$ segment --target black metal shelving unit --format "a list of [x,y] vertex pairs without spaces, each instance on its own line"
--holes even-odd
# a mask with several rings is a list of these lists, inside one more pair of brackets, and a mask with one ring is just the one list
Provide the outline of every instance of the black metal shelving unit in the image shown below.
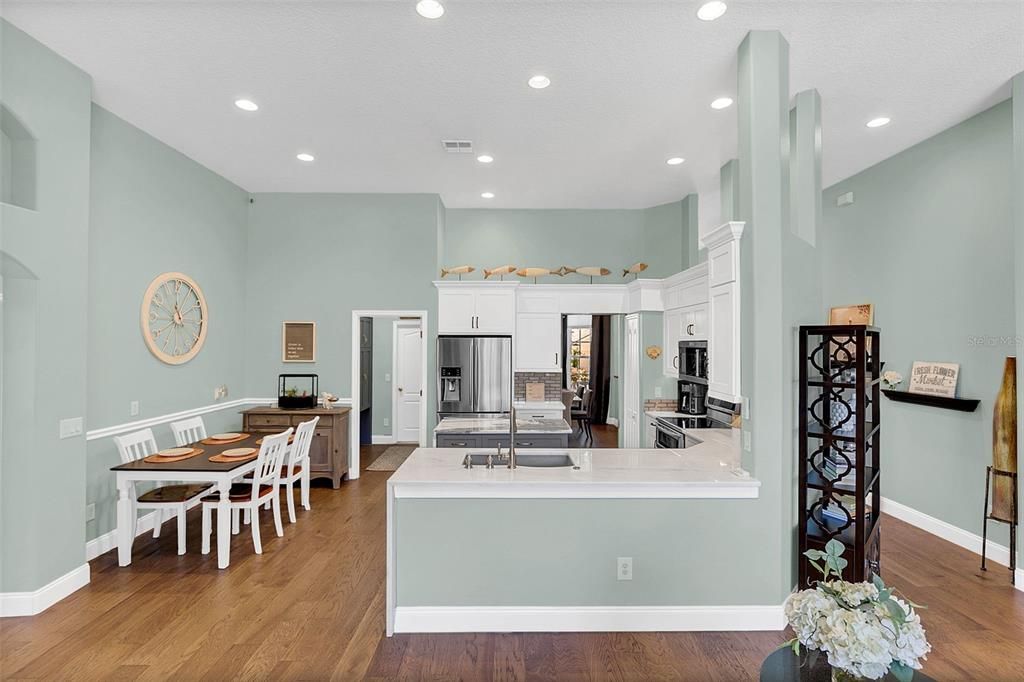
[[820,576],[802,555],[807,549],[823,549],[828,540],[837,539],[847,547],[844,557],[850,562],[842,577],[852,581],[869,580],[871,575],[880,573],[880,464],[881,396],[880,329],[863,325],[814,325],[800,327],[799,400],[799,581],[802,589]]

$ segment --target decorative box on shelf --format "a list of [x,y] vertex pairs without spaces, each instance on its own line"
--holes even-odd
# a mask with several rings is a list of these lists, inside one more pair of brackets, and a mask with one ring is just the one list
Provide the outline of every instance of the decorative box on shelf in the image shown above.
[[843,543],[852,559],[843,578],[853,581],[870,580],[870,574],[880,572],[880,404],[881,394],[880,329],[863,325],[816,325],[800,327],[799,396],[799,460],[798,485],[800,522],[799,527],[799,588],[807,587],[817,573],[802,554],[809,549],[822,550],[829,540],[835,539]]
[[278,407],[284,409],[308,409],[318,407],[318,374],[280,374],[279,378]]

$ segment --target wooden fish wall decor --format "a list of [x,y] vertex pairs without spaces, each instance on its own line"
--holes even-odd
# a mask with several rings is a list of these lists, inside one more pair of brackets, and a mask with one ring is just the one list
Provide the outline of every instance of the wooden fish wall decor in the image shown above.
[[484,278],[486,279],[496,275],[501,276],[510,274],[516,271],[516,265],[504,265],[491,269],[484,269]]
[[642,262],[638,262],[634,264],[623,270],[623,278],[630,274],[638,275],[641,271],[642,272],[648,268],[647,264]]
[[475,267],[468,265],[461,265],[448,268],[443,268],[441,271],[441,277],[443,278],[450,274],[458,274],[461,278],[461,275],[471,273],[475,271]]
[[551,270],[547,268],[533,267],[529,267],[525,268],[522,268],[516,271],[516,274],[521,277],[528,278],[532,277],[533,278],[553,274]]
[[559,270],[554,273],[563,276],[573,273],[591,277],[608,275],[612,272],[607,268],[596,266],[584,266],[572,268],[573,267],[562,266]]

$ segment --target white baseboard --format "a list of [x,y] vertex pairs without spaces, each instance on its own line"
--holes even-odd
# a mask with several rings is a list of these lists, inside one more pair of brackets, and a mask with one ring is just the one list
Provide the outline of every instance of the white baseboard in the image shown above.
[[1015,580],[1014,587],[1018,590],[1024,592],[1024,569],[1017,568],[1015,572]]
[[[111,550],[117,547],[117,531],[114,529],[86,543],[86,560],[90,561]],[[145,533],[153,530],[157,513],[158,512],[154,511],[137,518],[136,537]]]
[[617,428],[619,425],[619,421],[617,418],[611,417],[606,418],[606,423]]
[[40,613],[90,582],[90,569],[89,564],[85,563],[37,590],[29,592],[0,593],[0,617],[32,616]]
[[515,607],[502,606],[484,607],[396,607],[394,632],[399,633],[506,632],[625,632],[648,631],[778,631],[784,629],[786,622],[782,605],[752,606],[675,606]]
[[397,442],[393,435],[372,435],[371,440],[372,444],[393,444]]
[[[981,555],[982,537],[885,497],[881,499],[883,512],[977,554]],[[1009,566],[1009,549],[988,539],[986,555],[987,559],[1004,566]]]

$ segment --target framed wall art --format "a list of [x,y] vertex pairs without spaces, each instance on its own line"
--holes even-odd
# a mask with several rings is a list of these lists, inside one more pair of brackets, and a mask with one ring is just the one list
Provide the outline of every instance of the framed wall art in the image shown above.
[[311,363],[316,361],[316,323],[309,321],[284,321],[282,325],[282,362]]

